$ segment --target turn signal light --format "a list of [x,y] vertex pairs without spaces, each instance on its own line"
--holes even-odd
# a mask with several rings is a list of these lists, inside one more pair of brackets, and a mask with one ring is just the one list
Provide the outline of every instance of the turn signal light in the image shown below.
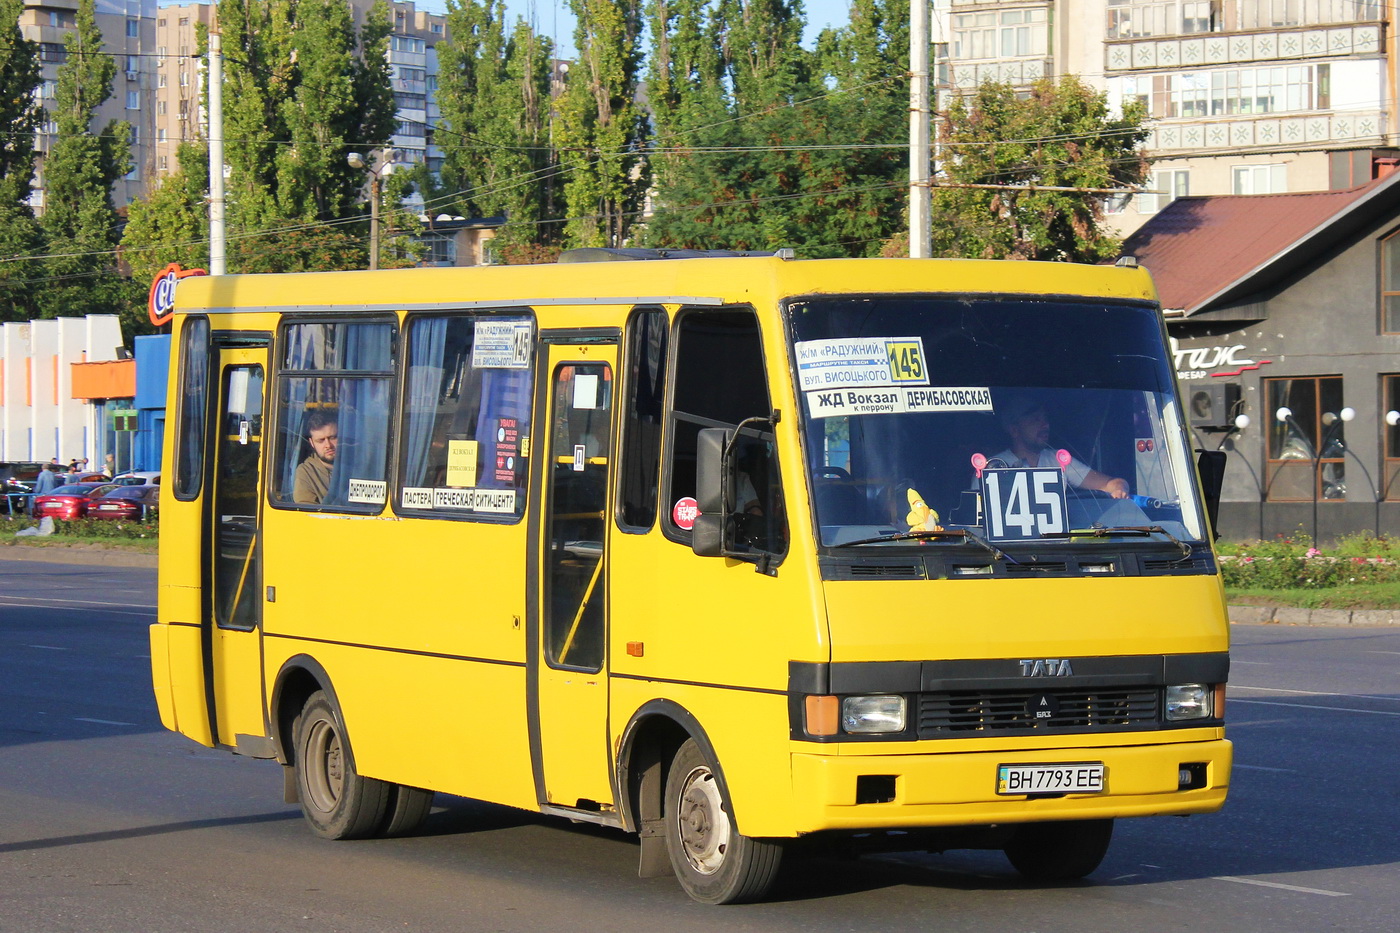
[[808,735],[817,736],[832,736],[838,733],[840,705],[837,696],[821,695],[813,695],[805,697],[805,730]]

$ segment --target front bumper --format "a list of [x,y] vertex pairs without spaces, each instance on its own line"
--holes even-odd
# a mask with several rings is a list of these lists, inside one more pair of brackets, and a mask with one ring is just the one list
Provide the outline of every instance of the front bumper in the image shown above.
[[[1217,811],[1225,802],[1232,761],[1232,744],[1225,739],[1135,746],[1087,747],[996,752],[860,755],[794,753],[791,759],[798,833],[828,830],[869,831],[1059,820],[1202,813]],[[998,766],[1009,764],[1063,764],[1101,761],[1105,767],[1103,792],[1047,797],[1003,796],[996,794]],[[860,803],[859,785],[873,781],[892,791],[887,802]],[[1184,764],[1205,775],[1201,787],[1182,789],[1179,777]]]

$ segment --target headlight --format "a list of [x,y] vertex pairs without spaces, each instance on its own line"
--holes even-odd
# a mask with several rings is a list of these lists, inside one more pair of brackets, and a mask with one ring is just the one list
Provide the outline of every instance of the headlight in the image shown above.
[[906,723],[905,700],[903,696],[856,696],[845,698],[842,702],[841,724],[844,732],[857,734],[904,732]]
[[1177,721],[1212,718],[1211,688],[1207,685],[1201,684],[1169,685],[1165,693],[1165,702],[1166,720]]

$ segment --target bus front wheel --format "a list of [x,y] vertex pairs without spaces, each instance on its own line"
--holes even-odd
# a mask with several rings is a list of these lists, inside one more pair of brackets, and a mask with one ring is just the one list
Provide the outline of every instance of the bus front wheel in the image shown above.
[[1113,819],[1035,823],[1021,825],[1004,849],[1006,856],[1020,874],[1030,880],[1050,882],[1081,879],[1099,867],[1111,842]]
[[739,835],[731,819],[731,808],[717,777],[717,769],[692,738],[681,747],[670,766],[665,793],[666,843],[670,861],[681,886],[692,899],[706,904],[725,904],[757,900],[766,894],[776,877],[783,851],[779,842]]
[[355,839],[373,835],[383,827],[390,801],[390,784],[360,776],[353,766],[349,743],[340,719],[324,691],[318,691],[309,698],[296,720],[294,731],[298,796],[303,814],[316,834],[331,839]]

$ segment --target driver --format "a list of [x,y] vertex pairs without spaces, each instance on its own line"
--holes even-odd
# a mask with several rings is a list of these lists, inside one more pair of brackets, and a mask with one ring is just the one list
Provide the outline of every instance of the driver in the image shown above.
[[[998,461],[1008,467],[1034,467],[1059,468],[1055,450],[1049,444],[1049,423],[1044,404],[1031,397],[1017,395],[1000,407],[1001,421],[1010,439],[1010,447],[989,459],[988,464]],[[1126,479],[1109,476],[1092,469],[1073,457],[1063,469],[1066,481],[1076,487],[1105,492],[1115,500],[1129,497],[1129,487]]]

